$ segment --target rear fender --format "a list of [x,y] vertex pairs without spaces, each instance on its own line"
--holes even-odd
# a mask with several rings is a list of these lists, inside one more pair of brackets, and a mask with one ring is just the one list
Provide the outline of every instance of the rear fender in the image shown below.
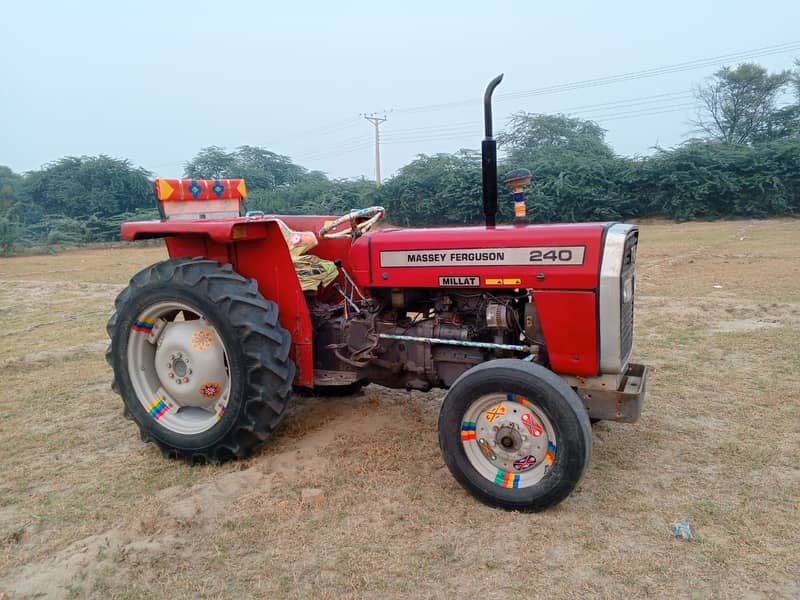
[[292,346],[290,354],[297,368],[294,384],[305,387],[313,387],[313,349],[311,320],[303,294],[285,241],[278,225],[272,220],[246,223],[239,223],[228,239],[214,239],[210,236],[197,233],[188,235],[168,235],[165,240],[170,256],[205,257],[222,263],[231,262],[235,271],[245,277],[256,279],[261,295],[278,304],[280,325],[292,335]]

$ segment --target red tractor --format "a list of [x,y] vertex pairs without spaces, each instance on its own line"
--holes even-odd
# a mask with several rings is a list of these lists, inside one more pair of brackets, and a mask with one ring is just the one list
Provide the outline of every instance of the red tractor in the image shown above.
[[632,347],[635,265],[638,231],[634,225],[611,223],[526,225],[521,187],[530,175],[517,169],[506,179],[516,195],[517,223],[495,226],[497,199],[496,149],[491,125],[491,96],[502,75],[490,83],[484,98],[486,137],[482,143],[485,226],[425,229],[371,228],[385,212],[381,207],[355,210],[344,216],[271,216],[239,212],[246,193],[243,180],[155,180],[161,220],[122,224],[124,240],[164,238],[171,258],[140,271],[118,297],[108,328],[111,341],[107,357],[114,370],[114,388],[123,398],[126,414],[138,424],[143,440],[156,442],[165,455],[193,462],[218,462],[247,456],[264,443],[283,420],[293,388],[347,394],[368,383],[412,390],[447,389],[437,425],[443,459],[459,483],[483,502],[511,509],[541,510],[563,500],[575,487],[589,463],[592,444],[590,418],[635,422],[643,402],[647,368],[629,362]]

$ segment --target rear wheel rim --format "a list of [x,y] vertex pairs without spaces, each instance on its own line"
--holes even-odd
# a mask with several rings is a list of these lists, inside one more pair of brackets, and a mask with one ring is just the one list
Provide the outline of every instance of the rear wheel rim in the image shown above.
[[513,489],[527,488],[537,484],[551,469],[557,455],[557,441],[554,428],[549,418],[537,405],[524,397],[513,393],[495,393],[482,396],[472,402],[463,415],[460,436],[468,462],[484,478],[501,487]]
[[141,311],[132,324],[126,357],[131,383],[137,400],[149,418],[171,432],[186,435],[197,435],[213,428],[223,417],[230,398],[231,381],[228,357],[225,346],[216,329],[203,315],[201,311],[183,302],[162,302],[150,306]]

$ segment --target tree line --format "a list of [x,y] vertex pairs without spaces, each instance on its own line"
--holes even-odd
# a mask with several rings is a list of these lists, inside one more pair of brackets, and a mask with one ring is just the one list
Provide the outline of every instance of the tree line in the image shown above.
[[[497,140],[502,155],[498,173],[524,166],[534,174],[527,192],[528,215],[536,222],[611,220],[658,216],[680,220],[734,217],[762,217],[800,213],[800,62],[795,70],[770,73],[759,65],[749,63],[721,69],[707,82],[694,90],[701,108],[694,123],[698,135],[673,149],[658,149],[647,157],[618,157],[605,141],[605,131],[594,122],[561,115],[515,113]],[[481,223],[482,219],[480,154],[470,149],[450,154],[420,155],[377,189],[373,181],[335,179],[293,163],[290,158],[260,147],[242,146],[232,151],[213,146],[205,148],[185,164],[184,178],[245,178],[248,188],[247,209],[280,214],[342,214],[353,208],[378,204],[386,207],[388,221],[405,226]],[[118,240],[119,225],[126,220],[157,218],[151,173],[129,161],[101,155],[63,158],[22,175],[0,165],[0,254],[28,246]],[[501,193],[499,220],[511,221],[512,200]]]

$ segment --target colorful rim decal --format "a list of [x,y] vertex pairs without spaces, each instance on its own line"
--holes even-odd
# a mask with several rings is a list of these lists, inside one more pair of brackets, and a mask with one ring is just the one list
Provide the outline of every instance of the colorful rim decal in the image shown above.
[[489,460],[494,461],[497,459],[496,455],[489,444],[485,438],[479,438],[478,443],[480,448],[483,453]]
[[462,423],[461,432],[461,437],[462,441],[472,440],[476,439],[476,423],[473,421],[466,421]]
[[509,392],[506,396],[508,401],[515,402],[524,406],[529,406],[529,402],[523,397]]
[[145,319],[139,318],[133,321],[132,330],[145,333],[150,334],[155,324],[155,321]]
[[169,406],[164,402],[162,396],[157,396],[146,408],[147,412],[157,421],[169,410]]
[[219,384],[214,382],[209,382],[200,386],[199,393],[203,396],[211,399],[215,398],[220,394],[221,388]]
[[532,455],[528,455],[528,456],[518,459],[513,462],[513,466],[516,470],[521,472],[528,470],[532,468],[536,465],[536,458]]
[[225,408],[223,405],[219,410],[216,416],[216,421],[218,421],[222,419],[225,413]]
[[500,417],[505,415],[507,411],[506,407],[502,404],[498,404],[488,410],[485,414],[485,419],[490,422],[492,422],[496,419]]
[[507,488],[511,488],[515,489],[518,488],[520,476],[517,474],[499,469],[495,477],[494,482],[497,485]]
[[481,476],[496,485],[509,489],[520,489],[532,487],[547,476],[555,462],[557,441],[554,428],[546,413],[533,401],[514,393],[488,393],[474,401],[464,412],[461,423],[461,438],[466,458]]
[[534,437],[541,437],[543,431],[541,427],[538,422],[534,419],[532,415],[528,413],[525,413],[521,415],[520,419],[523,424],[529,433]]
[[555,459],[556,451],[556,445],[552,441],[548,441],[548,448],[547,452],[545,456],[545,461],[548,465],[552,465]]
[[197,350],[206,350],[211,346],[213,339],[211,332],[202,329],[196,331],[192,334],[191,343],[192,347]]

